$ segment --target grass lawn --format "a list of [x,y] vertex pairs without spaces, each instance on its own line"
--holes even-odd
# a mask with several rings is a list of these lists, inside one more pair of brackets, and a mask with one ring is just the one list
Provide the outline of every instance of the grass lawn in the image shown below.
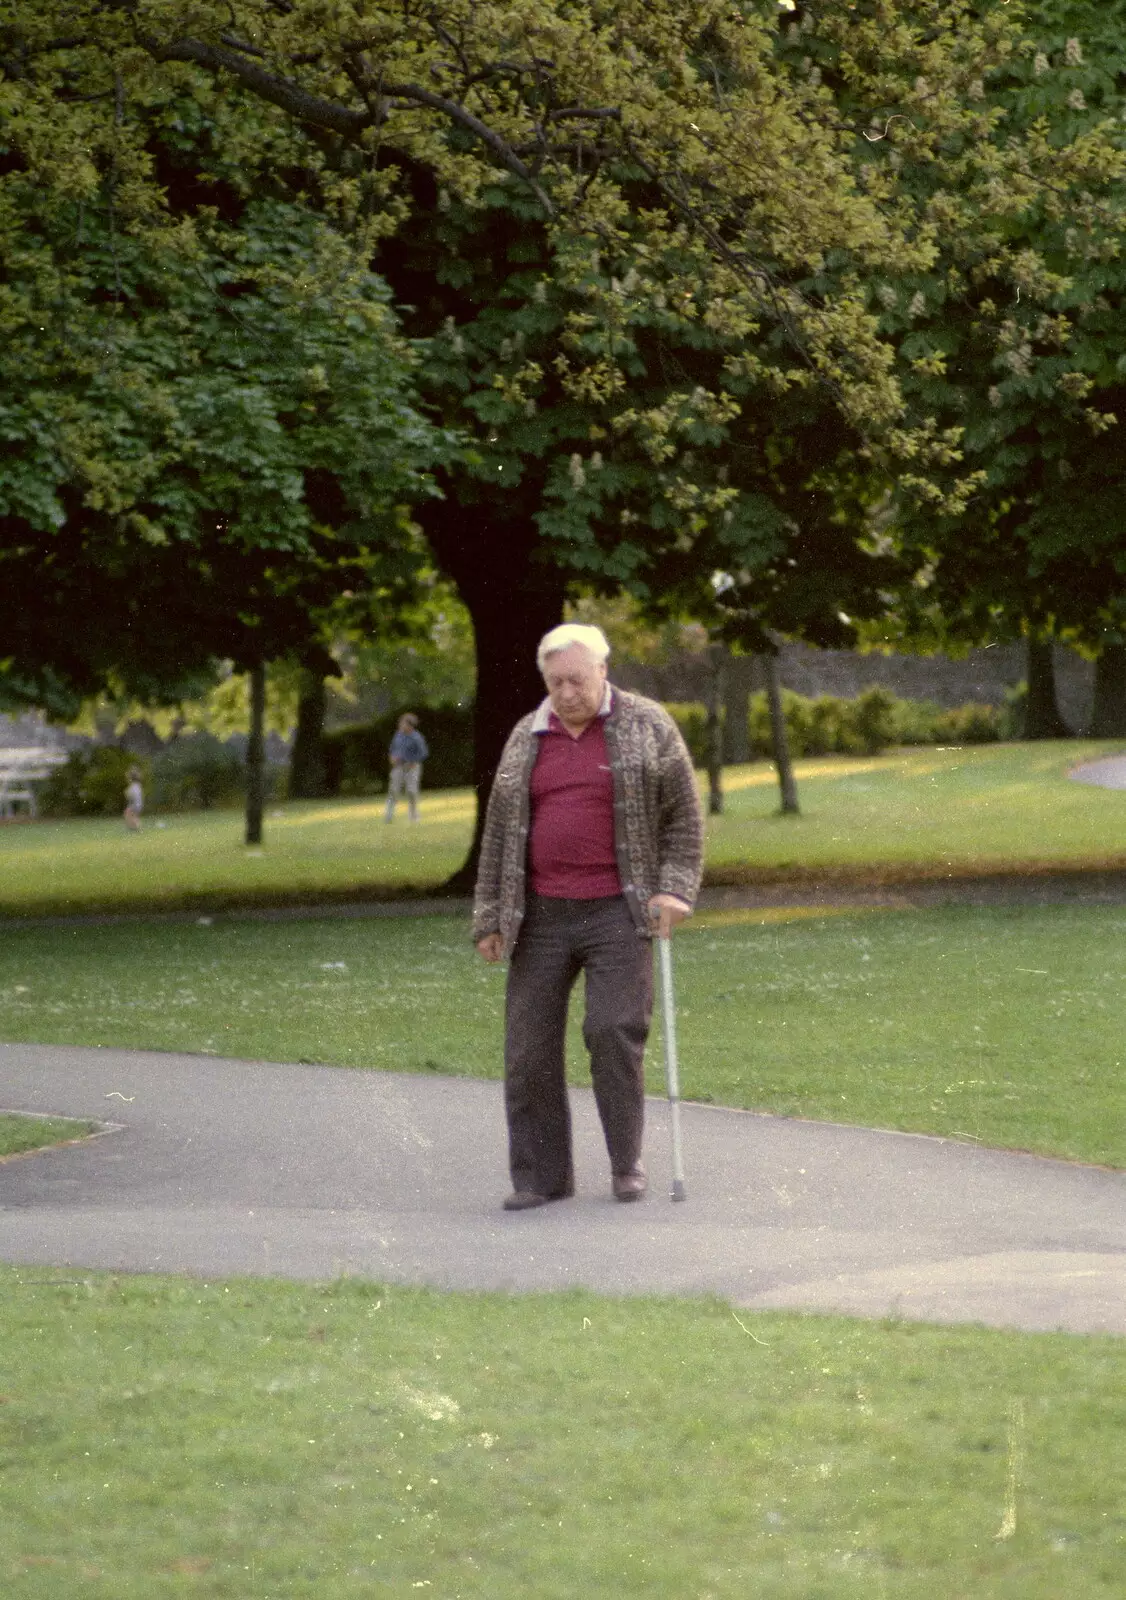
[[[797,763],[802,817],[780,818],[774,769],[765,763],[726,770],[726,814],[709,822],[708,870],[713,882],[831,874],[880,878],[1034,868],[1126,865],[1126,795],[1068,781],[1071,766],[1122,748],[1089,740],[1057,743],[918,749],[872,758],[828,758]],[[385,826],[380,799],[288,804],[268,814],[262,852],[245,849],[240,814],[230,811],[149,818],[141,835],[128,835],[117,819],[0,826],[0,916],[103,909],[220,908],[224,906],[369,898],[437,889],[464,858],[472,829],[472,798],[467,790],[424,795],[421,823]]]
[[1126,1565],[1126,1347],[1121,1340],[742,1313],[713,1300],[608,1300],[577,1292],[556,1296],[445,1295],[345,1281],[322,1287],[236,1280],[220,1284],[0,1268],[0,1578],[7,1594],[43,1600],[157,1600],[188,1595],[216,1600],[336,1600],[420,1592],[447,1600],[576,1600],[605,1595],[731,1600],[1051,1600],[1121,1596]]
[[[442,1294],[345,1281],[325,1286],[0,1269],[0,1586],[35,1600],[303,1600],[408,1594],[517,1600],[639,1594],[685,1600],[1040,1600],[1121,1595],[1126,1577],[1126,1346],[1122,1340],[741,1312],[715,1301]],[[687,1096],[796,1115],[935,1132],[1126,1167],[1120,1040],[1126,1023],[1126,907],[705,912],[676,936],[682,1071]],[[159,924],[0,930],[0,1039],[127,1046],[473,1075],[498,1073],[503,974],[473,957],[463,917]],[[710,827],[710,860],[718,876],[985,870],[1002,862],[1126,864],[1114,851],[1126,796],[1067,783],[1068,764],[1106,749],[1069,743],[803,764],[803,818],[782,821],[765,767],[728,773],[729,812]],[[292,806],[270,820],[264,854],[246,853],[235,815],[173,817],[132,840],[113,822],[0,829],[0,880],[6,911],[337,897],[436,883],[461,860],[471,822],[468,796],[441,795],[417,828],[384,828],[377,802]]]
[[1067,774],[1079,763],[1122,752],[1122,746],[1080,741],[947,748],[919,748],[872,758],[824,758],[796,763],[802,815],[797,818],[779,816],[777,782],[773,768],[764,765],[729,769],[725,776],[725,813],[708,821],[708,865],[713,881],[749,881],[766,876],[831,875],[890,877],[917,874],[939,876],[1053,867],[1126,867],[1126,793],[1070,781]]
[[[948,908],[923,911],[733,911],[700,913],[675,941],[683,1090],[686,1097],[816,1119],[962,1136],[989,1144],[1126,1167],[1126,1108],[1122,1042],[1126,1035],[1126,907]],[[119,1046],[480,1076],[499,1074],[504,974],[474,956],[463,917],[429,916],[397,919],[125,924],[89,929],[13,929],[0,934],[0,1039]],[[576,1026],[570,1052],[576,1081],[584,1081],[584,1056]],[[650,1053],[650,1088],[664,1090],[657,1042]]]
[[401,820],[387,827],[380,799],[291,803],[266,813],[264,849],[250,851],[243,843],[243,816],[229,810],[150,816],[139,834],[129,834],[117,819],[48,821],[0,827],[0,916],[109,910],[200,908],[372,898],[424,890],[432,892],[464,861],[472,831],[473,809],[470,791],[448,791],[424,797],[423,820],[413,828]]
[[91,1122],[55,1117],[44,1117],[0,1112],[0,1158],[23,1153],[71,1140],[79,1139],[94,1131],[97,1125]]

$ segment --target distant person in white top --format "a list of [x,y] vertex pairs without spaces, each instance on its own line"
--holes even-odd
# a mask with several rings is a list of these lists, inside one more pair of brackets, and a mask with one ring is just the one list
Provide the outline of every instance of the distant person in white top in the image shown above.
[[418,797],[420,789],[422,764],[429,754],[427,742],[418,730],[418,717],[412,713],[405,713],[400,718],[389,748],[390,774],[385,819],[388,824],[392,822],[398,797],[405,792],[407,798],[409,821],[418,821]]
[[141,826],[141,817],[143,809],[143,792],[140,769],[132,766],[127,773],[128,780],[124,793],[125,803],[123,819],[127,828],[131,831],[139,831]]

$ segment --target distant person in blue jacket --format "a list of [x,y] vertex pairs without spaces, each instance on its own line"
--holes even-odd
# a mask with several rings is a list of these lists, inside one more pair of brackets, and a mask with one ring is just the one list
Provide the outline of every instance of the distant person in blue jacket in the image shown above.
[[418,717],[412,713],[406,713],[400,718],[389,748],[390,772],[385,822],[392,823],[398,797],[405,792],[407,798],[409,821],[418,821],[418,798],[420,789],[422,764],[429,755],[428,745],[418,728]]

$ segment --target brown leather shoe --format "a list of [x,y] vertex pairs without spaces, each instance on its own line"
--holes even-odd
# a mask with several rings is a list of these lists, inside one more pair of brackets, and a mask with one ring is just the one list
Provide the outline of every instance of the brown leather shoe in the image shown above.
[[629,1174],[612,1174],[612,1193],[619,1202],[629,1202],[639,1200],[645,1195],[647,1188],[647,1177],[643,1167],[639,1162]]
[[521,1191],[517,1190],[507,1196],[503,1202],[503,1209],[507,1211],[521,1211],[541,1207],[549,1203],[549,1197],[532,1191]]

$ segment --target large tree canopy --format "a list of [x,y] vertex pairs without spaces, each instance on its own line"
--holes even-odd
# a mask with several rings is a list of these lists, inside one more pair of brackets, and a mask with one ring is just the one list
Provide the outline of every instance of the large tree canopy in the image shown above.
[[[10,145],[39,177],[79,195],[95,193],[107,170],[114,172],[122,203],[141,217],[159,204],[150,149],[130,110],[182,63],[242,87],[322,139],[326,195],[355,222],[378,234],[398,221],[410,199],[401,181],[404,170],[423,168],[443,187],[471,202],[499,174],[518,183],[570,242],[584,236],[608,249],[626,238],[653,251],[692,241],[690,292],[705,292],[712,317],[749,330],[764,319],[792,324],[813,366],[842,384],[842,401],[876,414],[895,404],[885,356],[858,296],[798,295],[787,281],[838,248],[859,261],[907,262],[911,247],[849,177],[843,139],[814,84],[802,88],[776,72],[769,8],[717,0],[617,0],[605,5],[532,0],[518,7],[465,0],[422,8],[406,0],[326,6],[312,0],[135,0],[107,6],[95,0],[46,0],[45,4],[16,4],[3,41]],[[602,351],[587,351],[589,376],[616,382],[612,326],[605,327]],[[623,199],[623,183],[639,177],[650,183],[653,203],[642,218]],[[585,274],[588,251],[571,247],[576,274]]]
[[1126,331],[1122,239],[1126,216],[1126,5],[1039,0],[1025,9],[1026,39],[1009,62],[981,81],[979,99],[989,119],[988,135],[970,151],[917,149],[910,126],[897,121],[870,161],[896,160],[899,188],[920,212],[945,219],[946,239],[934,270],[887,282],[881,327],[899,349],[905,397],[913,408],[960,432],[963,472],[976,477],[976,488],[955,517],[942,514],[912,482],[897,497],[894,533],[921,580],[905,592],[907,622],[925,636],[978,640],[1021,629],[1065,629],[1092,645],[1126,622],[1126,472],[1121,430],[1126,418]]
[[[384,270],[413,334],[427,341],[421,379],[430,414],[466,435],[471,448],[441,476],[444,499],[422,509],[428,534],[475,616],[484,729],[477,776],[485,782],[500,735],[532,691],[529,642],[558,612],[569,575],[656,591],[725,571],[771,614],[822,628],[848,604],[872,599],[880,570],[856,543],[892,471],[928,514],[960,511],[978,480],[958,463],[966,417],[931,406],[917,385],[906,410],[887,296],[944,282],[952,235],[991,193],[998,251],[1010,263],[1005,226],[1062,153],[1032,124],[1009,130],[987,84],[1030,63],[1010,7],[959,0],[860,0],[846,7],[779,9],[747,0],[529,0],[518,8],[463,0],[440,6],[301,0],[126,0],[110,6],[79,0],[20,1],[1,39],[9,175],[80,205],[110,191],[119,228],[138,234],[200,228],[200,210],[170,202],[143,108],[175,89],[208,104],[225,84],[258,101],[258,114],[222,125],[226,160],[276,176],[327,215],[358,254]],[[919,374],[937,359],[899,345]]]
[[[479,783],[486,783],[503,733],[534,691],[532,648],[536,634],[558,618],[569,572],[653,580],[651,542],[675,550],[726,527],[750,559],[780,531],[756,484],[722,484],[717,453],[747,401],[820,384],[853,431],[894,425],[900,397],[863,278],[927,263],[934,243],[851,177],[854,138],[814,76],[793,73],[779,55],[773,6],[675,0],[597,4],[534,0],[518,8],[465,0],[433,9],[401,3],[324,5],[310,0],[103,4],[49,0],[15,5],[2,47],[8,176],[80,205],[108,199],[120,232],[200,231],[198,199],[187,214],[167,186],[146,109],[174,90],[213,105],[224,85],[258,99],[259,114],[222,123],[225,160],[277,176],[330,216],[357,252],[384,265],[416,333],[430,338],[429,377],[447,360],[448,382],[427,392],[435,415],[469,435],[474,449],[442,480],[446,499],[426,517],[427,532],[472,609],[479,644]],[[903,23],[904,45],[936,58],[928,33],[938,15],[969,24],[968,7],[934,2]],[[949,50],[933,67],[956,94],[970,67]],[[967,61],[1002,48],[1001,35],[971,27]],[[427,317],[445,299],[440,325]]]
[[[852,164],[857,140],[882,119],[905,78],[927,74],[915,118],[920,143],[980,134],[973,84],[1013,51],[1012,31],[1003,12],[957,0],[871,1],[820,21],[837,42],[853,102],[847,112],[806,53],[793,63],[779,46],[778,8],[748,1],[616,0],[611,4],[532,0],[518,8],[465,0],[437,8],[401,3],[323,5],[312,0],[136,0],[109,6],[81,0],[17,3],[2,42],[10,160],[45,184],[77,195],[95,193],[110,174],[120,214],[151,223],[162,211],[161,185],[147,129],[131,108],[179,81],[206,95],[208,84],[234,83],[281,115],[223,129],[230,157],[254,168],[303,165],[309,183],[364,247],[375,246],[413,210],[432,215],[450,197],[473,208],[501,181],[513,183],[546,228],[553,275],[581,296],[559,331],[565,388],[583,401],[623,388],[622,303],[655,298],[744,347],[740,376],[780,382],[777,357],[762,375],[754,349],[761,335],[784,334],[792,383],[819,377],[849,419],[870,430],[899,416],[897,385],[865,284],[871,274],[923,270],[935,260],[936,223],[906,214],[887,184],[857,183]],[[645,432],[675,425],[650,408],[638,422]],[[315,136],[316,159],[292,130]],[[433,268],[442,273],[441,241],[434,238]]]
[[[17,168],[4,184],[8,213],[21,228],[6,261],[3,304],[6,339],[0,357],[0,585],[5,611],[0,694],[64,710],[106,685],[146,698],[180,693],[219,656],[247,665],[289,652],[332,665],[315,643],[318,616],[349,590],[356,601],[400,596],[420,556],[405,507],[428,493],[423,471],[441,452],[441,440],[408,403],[408,352],[395,330],[384,287],[309,209],[267,197],[217,210],[223,189],[213,163],[208,210],[192,229],[154,231],[123,227],[112,185],[80,200],[36,184]],[[168,176],[186,159],[198,185],[210,127],[183,97],[146,108]]]

